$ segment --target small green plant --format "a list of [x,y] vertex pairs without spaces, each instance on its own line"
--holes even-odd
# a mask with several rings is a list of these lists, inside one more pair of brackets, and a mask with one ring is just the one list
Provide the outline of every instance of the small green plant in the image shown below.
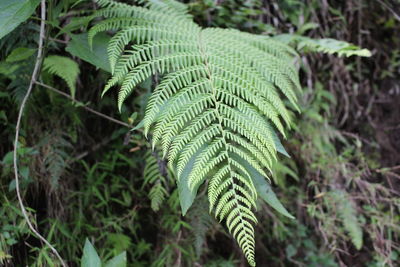
[[103,267],[101,266],[108,267],[126,267],[127,263],[126,252],[122,252],[122,253],[114,257],[108,261],[103,263],[102,262],[94,247],[88,239],[86,239],[85,244],[83,249],[83,253],[81,261],[81,267]]

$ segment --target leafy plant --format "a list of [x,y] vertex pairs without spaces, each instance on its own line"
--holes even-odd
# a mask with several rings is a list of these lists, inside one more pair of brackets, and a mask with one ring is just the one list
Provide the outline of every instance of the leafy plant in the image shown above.
[[[261,266],[351,266],[360,261],[369,266],[395,266],[399,259],[399,200],[397,193],[398,158],[396,152],[387,153],[385,136],[396,137],[397,107],[386,102],[397,97],[398,50],[392,49],[399,41],[395,16],[372,1],[334,1],[328,2],[293,0],[272,1],[198,0],[183,1],[186,5],[169,0],[139,0],[136,8],[103,0],[103,10],[91,1],[72,0],[46,1],[45,62],[23,117],[18,155],[21,192],[33,223],[70,265],[79,266],[84,251],[86,265],[104,266],[105,262],[126,251],[126,257],[136,266],[227,266],[246,265],[240,250],[208,211],[211,180],[231,161],[239,164],[232,168],[253,183],[255,189],[258,227],[248,218],[257,240],[257,264]],[[0,123],[6,127],[1,133],[0,155],[6,154],[0,165],[3,182],[0,189],[0,197],[4,203],[0,208],[0,265],[59,266],[48,247],[41,247],[22,219],[15,196],[11,151],[19,100],[26,92],[35,61],[41,9],[29,5],[39,0],[3,0],[0,16],[0,62]],[[200,161],[211,151],[210,161],[217,158],[222,149],[213,143],[227,132],[238,136],[254,146],[242,132],[249,128],[222,127],[215,135],[194,139],[215,124],[216,120],[200,117],[215,110],[216,102],[205,103],[202,110],[191,104],[215,88],[220,92],[215,99],[240,115],[253,111],[246,121],[253,132],[260,128],[259,115],[270,124],[275,152],[288,155],[278,139],[286,134],[285,147],[290,148],[291,157],[273,159],[267,168],[254,153],[255,164],[232,151],[198,182],[195,170],[205,171],[210,162]],[[275,85],[273,94],[286,109],[293,131],[286,131],[289,127],[259,84],[272,83],[262,75],[288,73],[269,60],[282,55],[263,51],[255,62],[251,49],[253,37],[269,49],[271,42],[290,50],[287,57],[297,76],[297,66],[301,66],[302,90],[299,100],[300,117],[287,110],[296,108]],[[114,94],[108,94],[98,102],[99,92],[110,72],[113,76],[108,86],[129,84],[125,99],[132,91],[132,98],[120,104],[121,114],[114,107]],[[349,43],[324,37],[348,40],[373,49],[375,57],[371,59],[342,59],[335,56],[308,55],[298,58],[294,51],[335,54],[339,56],[369,56],[370,52]],[[65,72],[63,59],[69,59],[68,53],[73,56],[72,65],[79,62],[80,80]],[[199,74],[187,73],[170,86],[165,82],[190,69],[191,63],[201,66],[208,62],[209,74],[199,67]],[[273,107],[283,129],[282,134],[274,121],[263,114],[264,102]],[[246,207],[248,187],[235,176],[233,181],[246,191],[233,190]],[[111,39],[119,50],[110,61],[107,57],[107,46]],[[178,176],[178,165],[181,155],[194,152],[191,156]],[[230,84],[240,81],[240,88],[216,84],[217,75]],[[245,146],[234,140],[228,140],[233,147],[251,153]],[[172,147],[177,141],[182,146],[175,148],[176,160],[168,161]],[[64,97],[67,89],[79,99],[70,103]],[[217,197],[213,214],[223,196],[230,193],[230,186]],[[13,21],[14,32],[1,36],[8,27],[7,20]],[[87,245],[80,249],[87,236],[97,248]],[[58,70],[52,73],[47,61],[55,56],[52,63]],[[28,13],[20,12],[13,7],[26,5]],[[238,29],[265,36],[245,34],[231,29]],[[198,25],[218,28],[201,28],[194,26],[191,15]],[[210,72],[214,83],[207,84]],[[224,59],[217,70],[218,57]],[[227,174],[220,182],[230,182]],[[221,221],[225,223],[233,207]],[[186,131],[197,122],[198,128]],[[263,83],[254,82],[255,74]],[[124,40],[114,43],[117,35]],[[269,185],[266,174],[271,178],[273,185]],[[143,126],[147,132],[147,140],[143,135]],[[120,125],[106,121],[107,117]],[[32,14],[33,19],[23,23]],[[87,33],[89,25],[95,27]]]
[[[277,138],[274,127],[285,137],[283,122],[290,128],[290,115],[279,94],[285,95],[293,107],[297,108],[295,90],[301,90],[294,62],[296,54],[293,49],[268,37],[254,35],[237,31],[213,28],[204,29],[193,23],[186,10],[186,6],[173,1],[149,2],[148,9],[109,1],[102,0],[98,3],[105,8],[97,13],[108,18],[95,26],[89,31],[89,44],[98,32],[113,29],[122,29],[110,39],[108,51],[113,75],[105,87],[103,94],[116,84],[122,82],[118,97],[118,106],[120,110],[124,101],[136,86],[158,72],[162,79],[149,100],[144,121],[145,135],[152,129],[152,147],[160,146],[169,163],[175,170],[178,183],[186,182],[190,190],[195,193],[201,184],[208,180],[208,197],[211,209],[219,220],[224,220],[229,230],[237,240],[251,266],[255,265],[254,254],[254,229],[252,225],[257,220],[252,209],[256,207],[257,189],[250,168],[268,178],[264,169],[270,169],[277,156]],[[130,49],[123,49],[132,42],[136,44]]]
[[[203,29],[193,22],[185,5],[174,1],[146,2],[144,6],[133,6],[108,0],[98,0],[103,8],[94,15],[107,18],[92,27],[88,34],[89,45],[100,31],[118,30],[109,41],[108,52],[112,76],[105,87],[103,95],[115,85],[121,84],[118,96],[118,107],[120,111],[124,102],[136,86],[153,76],[162,78],[149,99],[143,121],[145,135],[152,134],[152,147],[161,149],[162,153],[175,173],[180,193],[183,215],[191,205],[199,187],[207,180],[209,208],[220,221],[224,221],[229,230],[239,243],[250,265],[255,265],[254,252],[255,243],[253,224],[258,223],[253,211],[258,195],[279,212],[292,218],[270,189],[266,181],[279,152],[288,155],[281,146],[276,131],[285,138],[285,128],[291,128],[291,117],[287,107],[299,110],[296,93],[301,88],[296,65],[297,53],[277,38],[250,34],[230,29],[208,28]],[[368,51],[359,49],[344,42],[326,39],[317,41],[299,36],[288,41],[299,42],[298,49],[306,46],[316,51],[349,55],[354,54],[368,56]],[[162,195],[159,187],[152,195],[157,197]],[[288,102],[284,103],[283,96]]]
[[86,239],[81,262],[81,267],[99,267],[103,266],[108,267],[125,267],[127,259],[126,258],[126,252],[123,252],[103,264],[94,247],[88,239]]

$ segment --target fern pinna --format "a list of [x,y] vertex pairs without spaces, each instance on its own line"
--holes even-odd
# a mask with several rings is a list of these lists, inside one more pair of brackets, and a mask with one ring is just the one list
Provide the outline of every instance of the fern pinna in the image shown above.
[[177,182],[186,182],[189,189],[195,192],[207,180],[210,209],[220,221],[224,221],[242,249],[250,265],[255,266],[255,254],[254,225],[257,221],[253,211],[256,207],[257,190],[251,168],[267,178],[273,161],[277,159],[277,139],[275,129],[285,136],[284,127],[290,127],[290,116],[281,96],[285,96],[293,107],[297,108],[295,90],[300,88],[297,70],[295,66],[296,52],[288,46],[265,36],[259,36],[230,29],[202,28],[193,22],[184,5],[171,0],[141,2],[142,6],[133,6],[108,0],[97,0],[102,8],[96,14],[107,18],[90,29],[89,44],[99,31],[118,30],[109,43],[108,50],[112,73],[103,93],[116,85],[121,84],[118,96],[118,106],[120,110],[124,101],[136,86],[157,73],[161,79],[149,100],[143,122],[146,136],[151,130],[153,147],[160,147],[164,156],[175,170]]
[[168,172],[167,168],[164,168],[164,164],[160,160],[156,151],[150,152],[152,151],[148,150],[145,155],[146,160],[145,167],[143,173],[144,179],[142,189],[145,185],[150,184],[151,188],[149,192],[149,197],[151,201],[151,207],[154,211],[158,211],[163,202],[164,202],[165,198],[168,194],[166,187],[168,183],[167,178]]

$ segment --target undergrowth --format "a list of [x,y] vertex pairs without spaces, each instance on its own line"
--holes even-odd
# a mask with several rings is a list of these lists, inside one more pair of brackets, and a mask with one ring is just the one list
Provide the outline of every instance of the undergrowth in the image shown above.
[[[345,4],[290,0],[265,2],[259,1],[196,1],[174,7],[189,13],[171,18],[171,8],[161,9],[163,16],[174,22],[171,28],[187,27],[182,21],[193,20],[204,30],[208,27],[231,28],[253,34],[244,36],[249,39],[261,34],[273,36],[271,42],[285,42],[284,48],[300,54],[296,62],[300,69],[301,94],[297,95],[300,114],[287,111],[293,130],[281,132],[287,136],[282,144],[290,154],[290,158],[281,155],[269,166],[272,198],[254,200],[258,225],[254,226],[255,260],[259,266],[397,266],[399,262],[399,170],[397,114],[398,50],[400,28],[390,10],[376,3],[364,1],[349,1]],[[173,131],[150,132],[147,140],[140,123],[149,111],[148,104],[155,99],[154,90],[168,78],[157,70],[152,78],[144,77],[124,102],[120,101],[121,113],[115,108],[119,98],[111,90],[101,98],[101,93],[110,76],[110,71],[123,73],[115,82],[131,69],[117,68],[138,48],[122,47],[133,50],[120,58],[115,54],[115,68],[108,66],[107,43],[118,33],[106,27],[101,15],[107,15],[97,4],[84,1],[48,1],[48,14],[45,58],[39,81],[63,92],[71,98],[37,85],[25,111],[18,152],[21,187],[31,220],[42,234],[55,246],[70,266],[79,266],[84,258],[95,251],[99,262],[105,264],[116,259],[129,266],[245,266],[246,259],[226,228],[210,214],[207,186],[200,187],[187,214],[182,217],[180,196],[182,190],[176,183],[176,170],[163,155],[170,153],[160,145],[154,151],[149,141],[163,140],[166,148]],[[55,266],[59,264],[48,248],[42,246],[29,230],[21,214],[15,195],[15,182],[12,175],[12,142],[17,111],[30,79],[37,47],[38,29],[35,11],[32,17],[0,40],[0,152],[1,158],[0,215],[0,266]],[[240,34],[234,30],[215,30],[215,35],[209,42],[230,44],[229,34]],[[347,40],[373,52],[371,59],[338,57],[347,53],[369,55],[366,50],[330,39]],[[89,107],[123,123],[118,124],[90,112]],[[212,52],[225,54],[229,46],[221,45]],[[93,27],[110,31],[93,35]],[[163,118],[155,116],[156,126],[163,124]],[[328,51],[333,55],[323,55],[312,51]],[[288,101],[283,100],[283,106],[292,108]],[[87,36],[94,38],[90,47]],[[272,204],[278,198],[280,206]],[[147,120],[146,131],[152,120]],[[321,43],[320,38],[330,38]]]

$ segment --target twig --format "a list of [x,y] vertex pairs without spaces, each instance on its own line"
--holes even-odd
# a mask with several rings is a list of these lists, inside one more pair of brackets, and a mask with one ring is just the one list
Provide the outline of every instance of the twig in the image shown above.
[[384,7],[390,11],[394,17],[394,18],[400,22],[400,15],[396,13],[396,11],[386,3],[385,2],[381,0],[377,0],[377,2],[378,2]]
[[54,38],[49,38],[50,41],[52,41],[64,44],[68,44],[68,41],[66,41]]
[[374,146],[374,144],[366,139],[356,134],[350,132],[344,131],[340,131],[340,133],[346,136],[352,137],[352,138],[361,140],[362,141],[371,146]]
[[398,166],[386,167],[384,167],[377,170],[375,171],[385,172],[383,171],[392,170],[396,170],[400,169],[400,165],[396,165]]
[[18,201],[23,215],[31,231],[43,242],[47,245],[56,256],[64,267],[67,266],[58,252],[35,228],[29,218],[21,196],[19,184],[18,168],[17,161],[17,155],[19,134],[20,130],[22,117],[26,103],[29,97],[38,74],[40,69],[42,59],[44,38],[45,38],[45,31],[46,9],[46,5],[45,0],[41,0],[41,15],[40,32],[39,41],[38,52],[30,83],[27,91],[22,101],[18,115],[15,135],[13,156],[14,170],[16,190]]
[[377,173],[381,173],[385,175],[391,176],[400,180],[400,175],[397,174],[391,171],[386,170],[384,171],[380,170],[376,170]]
[[[180,249],[177,247],[176,246],[175,250],[178,255],[177,256],[177,260],[175,262],[174,266],[180,267],[181,265],[181,258],[182,254]],[[181,229],[178,234],[177,241],[176,239],[176,244],[179,244],[181,237],[182,233]]]
[[[97,111],[89,107],[83,105],[82,108],[86,110],[103,118],[118,124],[129,128],[132,128],[132,125],[126,124],[128,123],[123,122],[111,117]],[[82,103],[73,98],[69,95],[55,88],[48,85],[44,84],[40,82],[35,81],[35,84],[39,85],[50,90],[59,94],[67,98],[76,103]]]

